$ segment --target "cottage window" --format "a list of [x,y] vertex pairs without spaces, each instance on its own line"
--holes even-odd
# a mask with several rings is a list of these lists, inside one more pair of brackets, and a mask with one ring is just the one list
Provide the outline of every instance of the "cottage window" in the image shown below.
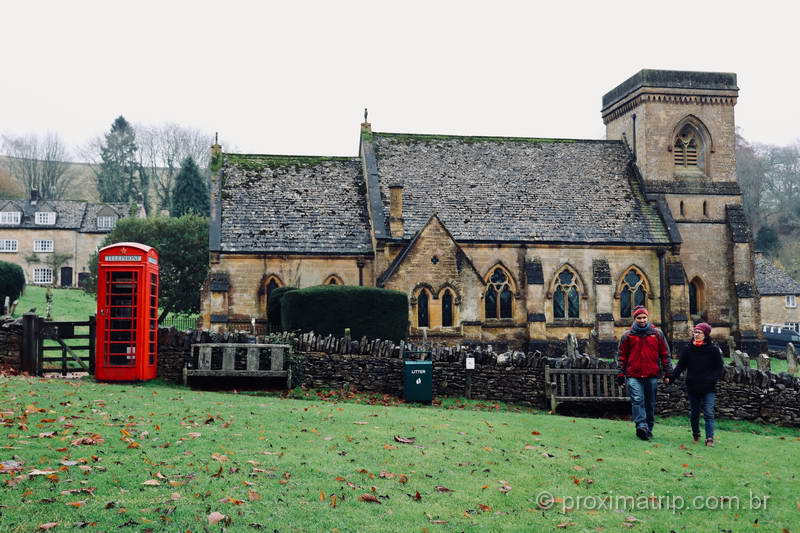
[[486,319],[512,318],[513,304],[513,295],[509,280],[509,276],[502,267],[496,267],[492,272],[487,285],[488,285],[485,295],[485,315]]
[[46,253],[53,252],[54,248],[54,240],[44,239],[39,240],[34,240],[34,244],[33,251],[35,252]]
[[429,291],[426,289],[422,289],[417,298],[417,326],[418,328],[430,326],[429,308]]
[[117,220],[117,216],[97,216],[97,229],[113,229],[115,226]]
[[12,239],[0,239],[0,252],[12,253],[18,251],[18,240]]
[[795,308],[797,307],[796,296],[797,295],[786,295],[786,307],[789,308]]
[[53,272],[52,268],[48,267],[34,267],[33,272],[33,284],[52,284],[53,280]]
[[577,283],[577,276],[568,269],[564,269],[558,274],[553,295],[553,315],[555,319],[575,318],[579,318],[580,301]]
[[7,225],[16,225],[20,224],[21,220],[21,212],[4,211],[0,213],[0,224]]
[[636,306],[645,305],[647,292],[644,276],[634,268],[630,268],[622,278],[619,295],[620,301],[620,317],[627,318],[632,316],[632,309]]
[[56,212],[35,212],[35,224],[40,225],[51,225],[55,224],[56,216]]

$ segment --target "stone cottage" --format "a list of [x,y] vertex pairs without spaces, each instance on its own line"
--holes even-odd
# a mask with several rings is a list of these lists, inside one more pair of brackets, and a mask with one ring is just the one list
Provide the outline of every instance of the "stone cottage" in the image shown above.
[[762,320],[763,324],[786,326],[800,333],[800,309],[797,304],[800,297],[800,284],[781,268],[760,253],[755,253],[755,279],[760,297],[762,313]]
[[215,144],[210,237],[210,274],[204,288],[202,316],[206,327],[219,328],[265,320],[270,292],[277,287],[328,284],[370,285],[398,290],[408,294],[411,337],[426,329],[429,336],[445,342],[482,341],[540,348],[574,333],[601,353],[613,352],[636,304],[647,305],[653,319],[676,341],[688,340],[693,320],[708,320],[716,337],[736,336],[745,349],[757,350],[760,307],[755,287],[751,234],[741,206],[741,193],[736,179],[734,147],[734,109],[738,93],[736,74],[642,70],[603,96],[601,114],[607,129],[606,140],[448,136],[373,132],[369,122],[362,123],[359,154],[354,157],[317,157],[228,154]]

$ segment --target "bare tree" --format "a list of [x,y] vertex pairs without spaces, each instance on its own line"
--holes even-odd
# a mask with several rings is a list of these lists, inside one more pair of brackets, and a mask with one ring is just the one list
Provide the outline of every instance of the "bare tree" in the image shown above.
[[33,134],[26,136],[3,136],[2,140],[3,148],[7,156],[7,165],[10,174],[23,183],[29,195],[32,189],[37,189],[43,199],[58,199],[63,197],[74,176],[69,171],[68,152],[56,133],[48,133],[40,137]]
[[175,178],[180,170],[181,162],[188,157],[192,157],[201,170],[205,174],[208,167],[210,155],[210,147],[213,141],[211,136],[194,128],[185,127],[172,123],[168,123],[158,126],[152,126],[140,125],[136,126],[137,140],[139,147],[139,157],[141,170],[148,173],[159,203],[159,210],[171,210]]

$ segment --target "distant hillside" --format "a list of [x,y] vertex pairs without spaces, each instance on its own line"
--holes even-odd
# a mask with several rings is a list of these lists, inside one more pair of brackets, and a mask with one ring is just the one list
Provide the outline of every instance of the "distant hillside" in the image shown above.
[[[89,165],[85,163],[70,163],[66,174],[71,177],[71,183],[64,198],[68,200],[99,201],[94,179],[94,175]],[[14,178],[9,175],[6,156],[0,155],[0,198],[24,198],[26,195],[24,185]]]

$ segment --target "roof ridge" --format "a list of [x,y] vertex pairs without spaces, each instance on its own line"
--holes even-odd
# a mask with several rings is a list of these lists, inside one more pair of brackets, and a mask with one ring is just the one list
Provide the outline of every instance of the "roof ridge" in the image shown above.
[[617,144],[622,144],[621,140],[595,139],[557,138],[539,137],[505,136],[467,135],[437,134],[415,133],[389,132],[373,132],[373,136],[378,136],[402,138],[428,140],[471,140],[475,142],[486,141],[532,142],[547,142],[580,143]]

